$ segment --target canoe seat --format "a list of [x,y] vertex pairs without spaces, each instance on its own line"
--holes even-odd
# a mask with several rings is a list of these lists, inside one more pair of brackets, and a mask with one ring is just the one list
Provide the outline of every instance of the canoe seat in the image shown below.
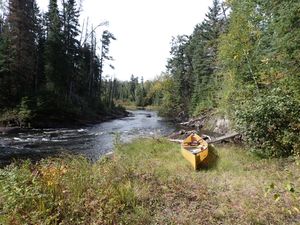
[[195,150],[190,150],[193,154],[197,154],[201,152],[201,150],[199,149],[193,149]]

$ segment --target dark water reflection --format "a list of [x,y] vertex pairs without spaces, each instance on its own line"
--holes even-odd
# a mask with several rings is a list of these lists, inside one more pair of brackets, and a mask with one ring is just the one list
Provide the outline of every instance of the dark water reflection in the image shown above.
[[93,160],[97,159],[102,155],[112,150],[116,133],[120,134],[121,140],[123,142],[127,142],[135,138],[142,137],[159,136],[171,133],[175,128],[173,124],[159,117],[156,112],[140,110],[141,111],[132,111],[132,116],[130,117],[110,121],[88,127],[84,127],[80,129],[34,129],[19,133],[13,134],[0,134],[0,164],[3,165],[10,163],[14,159],[25,159],[29,158],[35,160],[42,158],[59,154],[65,152],[73,154],[82,154]]

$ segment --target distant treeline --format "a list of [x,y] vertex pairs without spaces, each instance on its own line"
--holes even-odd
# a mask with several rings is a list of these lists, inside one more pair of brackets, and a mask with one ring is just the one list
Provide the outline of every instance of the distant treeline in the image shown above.
[[[3,13],[0,18],[0,110],[2,123],[13,125],[26,125],[33,120],[52,119],[65,119],[102,113],[112,110],[114,106],[111,93],[112,79],[103,83],[103,62],[113,60],[109,53],[109,47],[111,40],[116,40],[112,33],[104,29],[101,38],[97,39],[95,31],[99,26],[105,25],[105,23],[89,27],[87,22],[80,32],[79,21],[80,10],[75,0],[66,0],[59,6],[56,0],[50,0],[48,9],[46,13],[41,13],[34,0],[9,0],[7,5],[2,5]],[[99,43],[95,40],[101,39]]]

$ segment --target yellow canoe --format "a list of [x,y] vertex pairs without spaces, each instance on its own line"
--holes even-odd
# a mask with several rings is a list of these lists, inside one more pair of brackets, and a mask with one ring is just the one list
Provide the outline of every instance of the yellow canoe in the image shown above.
[[182,154],[186,160],[190,162],[195,170],[197,170],[201,165],[206,163],[204,162],[208,155],[208,143],[199,136],[196,134],[192,134],[184,140],[183,141],[181,145],[181,150]]

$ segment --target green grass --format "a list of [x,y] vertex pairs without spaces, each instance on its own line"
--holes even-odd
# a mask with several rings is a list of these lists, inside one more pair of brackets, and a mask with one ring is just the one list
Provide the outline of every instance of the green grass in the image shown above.
[[300,219],[299,204],[300,170],[299,161],[292,159],[282,159],[272,160],[260,159],[248,153],[243,148],[234,146],[216,146],[219,157],[218,165],[212,169],[193,171],[189,163],[182,158],[178,144],[170,143],[163,139],[142,139],[126,145],[116,144],[116,153],[113,159],[103,159],[93,164],[80,157],[65,156],[61,158],[43,160],[37,164],[26,162],[16,165],[12,165],[0,171],[0,224],[299,224]]

